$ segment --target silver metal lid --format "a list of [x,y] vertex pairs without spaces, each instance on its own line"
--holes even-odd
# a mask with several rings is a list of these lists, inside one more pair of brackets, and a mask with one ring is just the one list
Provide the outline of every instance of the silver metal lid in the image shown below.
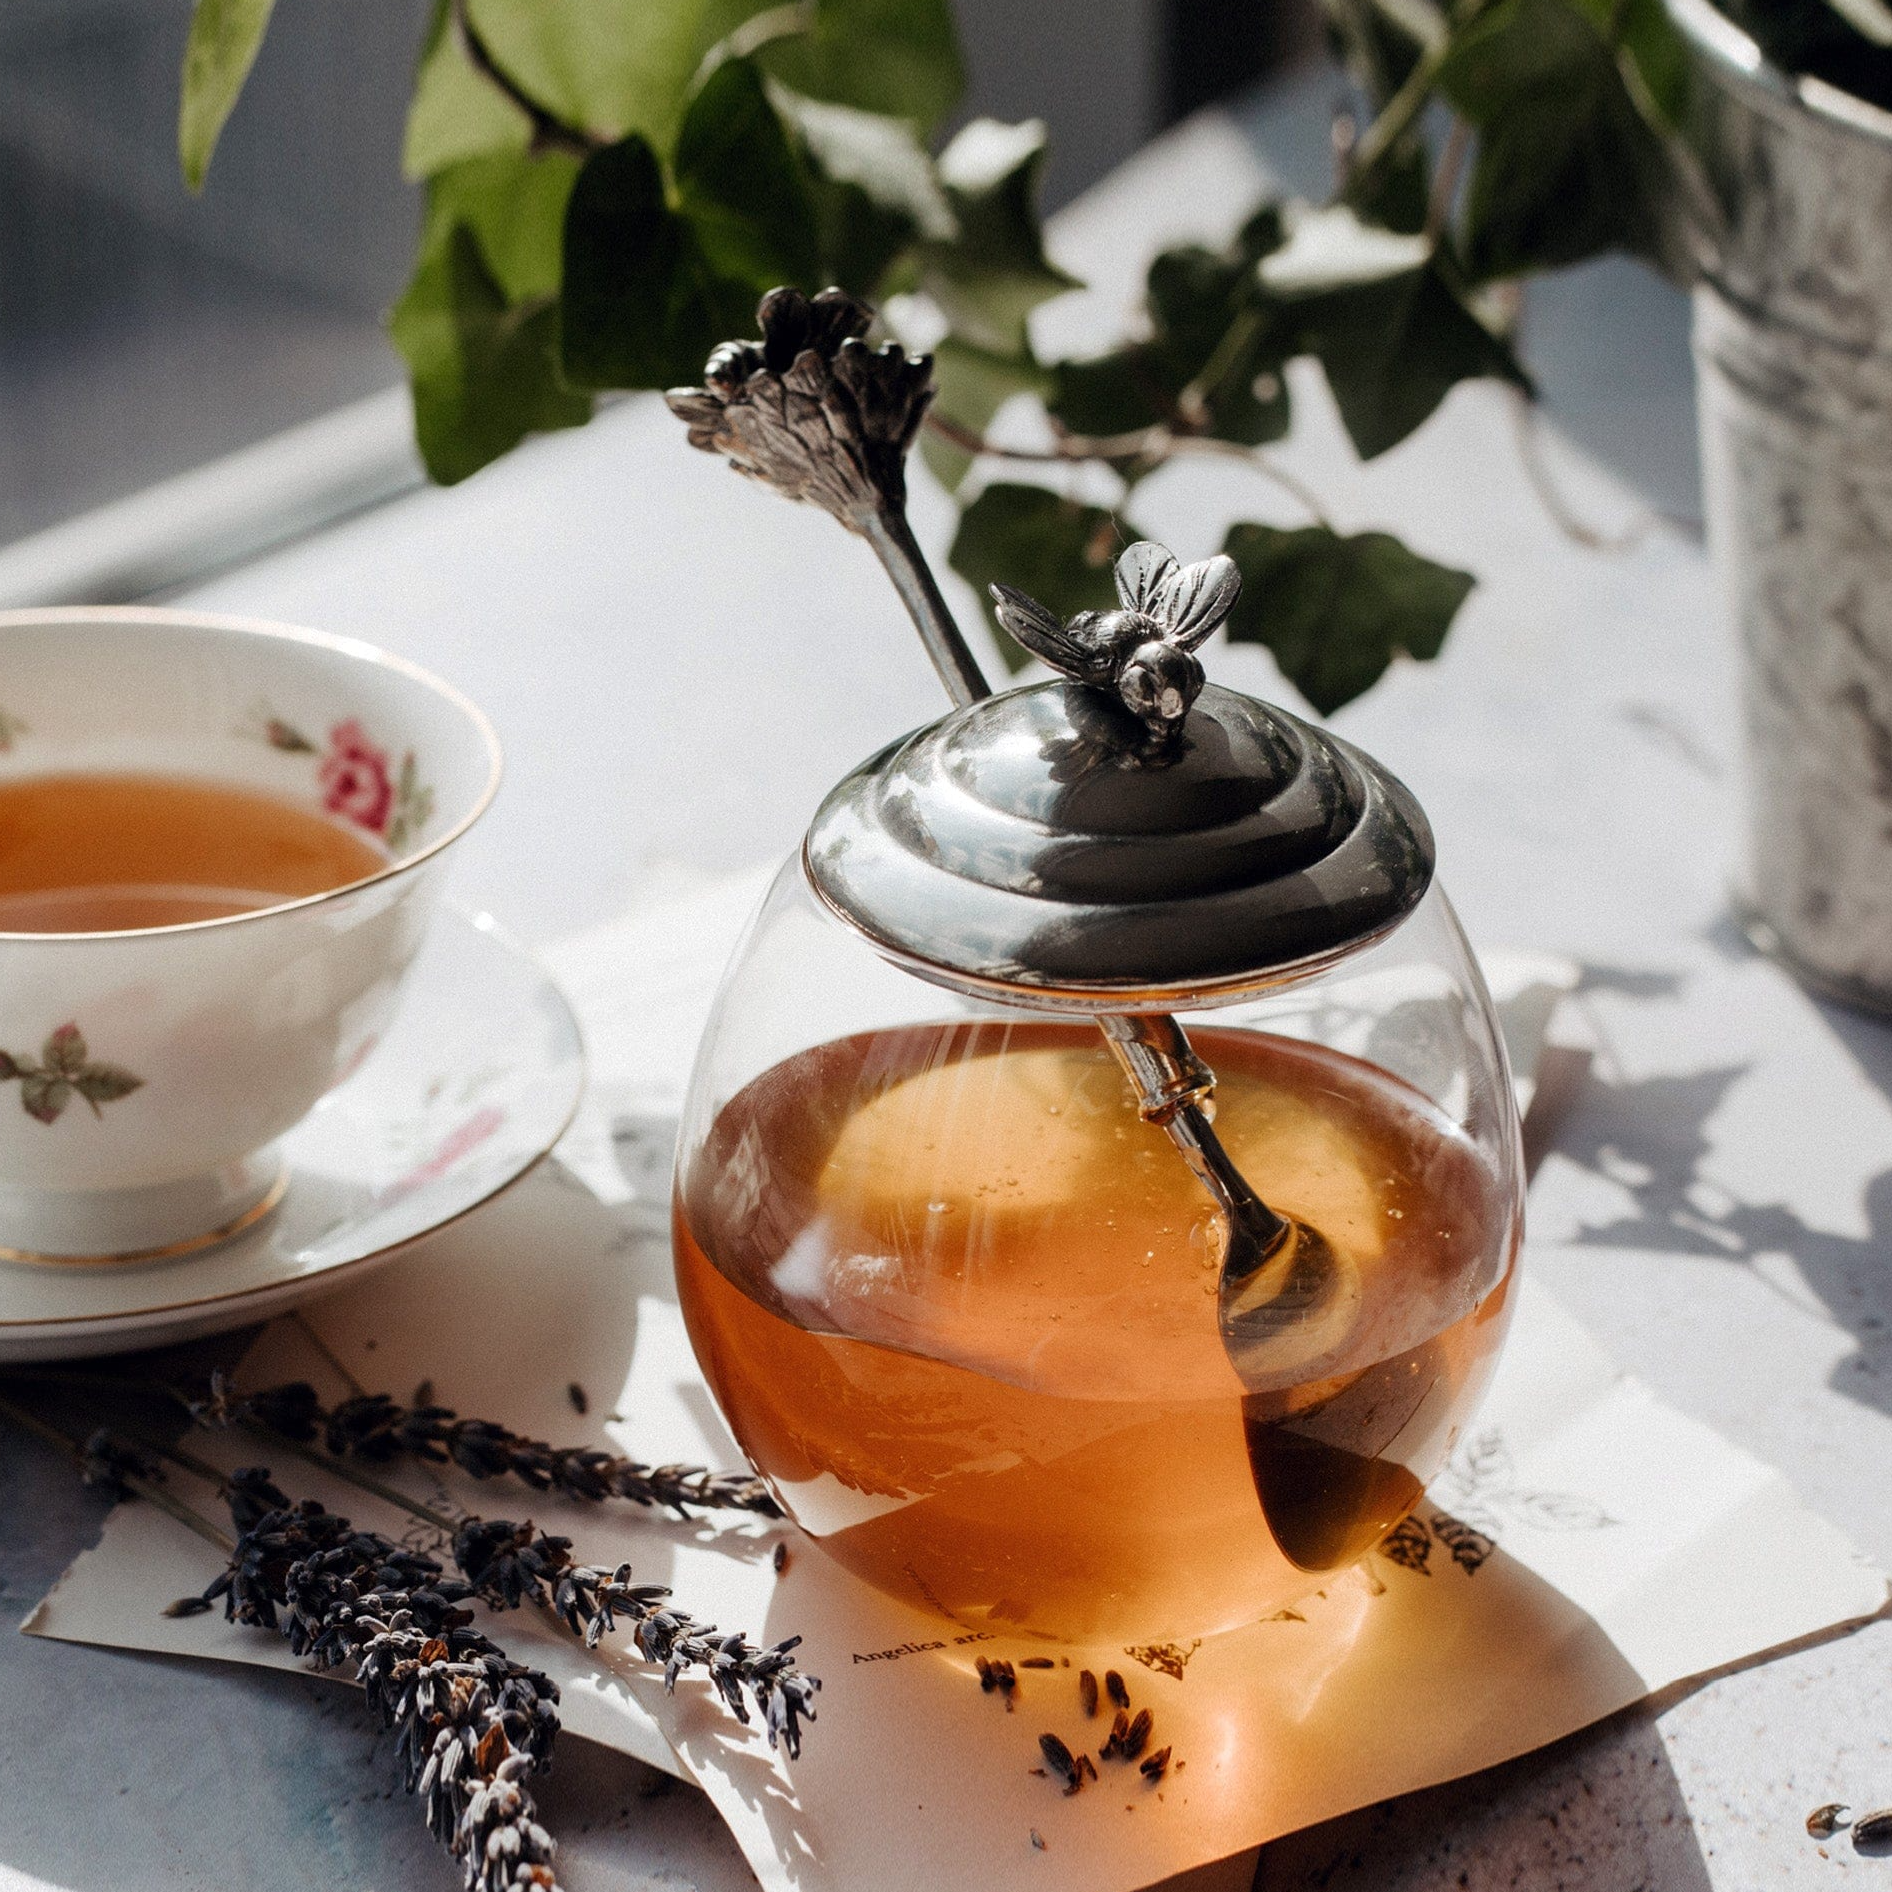
[[1427,819],[1404,785],[1361,751],[1277,708],[1208,684],[1179,719],[1160,728],[1116,691],[1055,681],[1003,693],[958,710],[867,760],[828,795],[805,838],[804,866],[813,889],[839,918],[917,974],[964,991],[1072,1011],[1166,1010],[1240,996],[1353,950],[1390,930],[1417,905],[1431,881],[1435,855]]

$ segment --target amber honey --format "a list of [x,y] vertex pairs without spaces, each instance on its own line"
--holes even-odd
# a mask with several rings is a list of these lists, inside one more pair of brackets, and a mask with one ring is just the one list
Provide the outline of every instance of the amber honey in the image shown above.
[[1207,1634],[1265,1616],[1360,1556],[1413,1507],[1480,1393],[1502,1334],[1514,1234],[1502,1186],[1469,1139],[1416,1092],[1358,1059],[1277,1037],[1215,1029],[1191,1034],[1218,1074],[1216,1125],[1230,1152],[1272,1204],[1322,1231],[1347,1279],[1342,1329],[1235,1371],[1219,1320],[1220,1220],[1162,1132],[1139,1121],[1117,1067],[1089,1024],[980,1020],[863,1034],[798,1055],[754,1081],[722,1109],[680,1186],[675,1244],[682,1306],[704,1370],[740,1442],[801,1524],[866,1581],[973,1629],[1140,1642]]
[[0,932],[84,932],[129,930],[227,917],[350,884],[386,867],[387,856],[367,839],[333,821],[266,793],[208,779],[144,773],[60,773],[0,783]]

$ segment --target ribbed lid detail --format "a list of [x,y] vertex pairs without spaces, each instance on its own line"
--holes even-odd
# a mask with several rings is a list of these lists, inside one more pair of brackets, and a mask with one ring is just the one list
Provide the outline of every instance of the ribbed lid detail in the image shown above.
[[814,890],[843,919],[918,972],[951,985],[1073,1009],[1169,1008],[1250,989],[1377,937],[1413,909],[1431,881],[1434,849],[1425,816],[1401,784],[1365,754],[1270,705],[1212,685],[1204,688],[1175,739],[1154,752],[1129,713],[1096,690],[1061,681],[1004,693],[953,713],[869,759],[831,792],[808,831],[803,858]]

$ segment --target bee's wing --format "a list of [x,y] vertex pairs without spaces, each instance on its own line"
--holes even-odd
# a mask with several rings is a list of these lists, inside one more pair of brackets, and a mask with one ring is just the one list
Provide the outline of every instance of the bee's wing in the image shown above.
[[1118,558],[1115,565],[1116,588],[1124,608],[1156,617],[1155,602],[1163,585],[1178,568],[1174,554],[1153,541],[1139,541],[1130,545]]
[[1061,672],[1085,680],[1092,680],[1099,667],[1097,655],[1069,636],[1057,616],[1027,594],[1006,584],[992,583],[989,588],[1000,624],[1023,646]]
[[1165,576],[1150,614],[1164,627],[1165,641],[1185,650],[1193,650],[1212,633],[1232,609],[1241,591],[1241,576],[1233,560],[1223,553],[1206,560],[1171,571]]

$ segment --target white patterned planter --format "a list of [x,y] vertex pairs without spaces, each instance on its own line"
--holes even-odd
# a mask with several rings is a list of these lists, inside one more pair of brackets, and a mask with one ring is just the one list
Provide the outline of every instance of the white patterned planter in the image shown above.
[[1753,931],[1814,984],[1850,1001],[1892,1011],[1892,116],[1826,87],[1778,74],[1703,0],[1671,0],[1672,11],[1694,42],[1701,72],[1700,143],[1727,222],[1694,310],[1709,540],[1745,651],[1747,843],[1743,893]]

